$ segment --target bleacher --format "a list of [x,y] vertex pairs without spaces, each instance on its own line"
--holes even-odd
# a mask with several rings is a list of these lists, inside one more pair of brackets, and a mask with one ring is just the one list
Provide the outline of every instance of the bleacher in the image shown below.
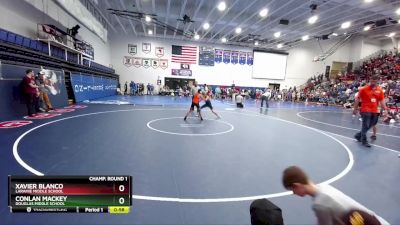
[[359,88],[368,83],[371,76],[377,74],[379,74],[380,79],[379,84],[383,89],[385,91],[386,103],[395,121],[400,122],[400,53],[395,54],[391,52],[379,51],[380,54],[361,62],[354,72],[346,73],[333,80],[324,80],[322,78],[310,78],[301,88],[301,93],[306,95],[308,99],[308,102],[313,102],[336,105],[347,105],[350,107],[354,100]]
[[50,55],[49,52],[49,47],[48,43],[32,39],[0,28],[0,59],[5,60],[23,62],[32,62],[33,59],[43,66],[51,64],[53,67],[57,64],[64,63],[72,70],[82,72],[95,72],[104,75],[106,74],[111,75],[115,74],[115,70],[106,66],[94,62],[87,59],[83,59],[80,65],[78,54],[69,51],[65,54],[66,50],[54,45],[50,45]]

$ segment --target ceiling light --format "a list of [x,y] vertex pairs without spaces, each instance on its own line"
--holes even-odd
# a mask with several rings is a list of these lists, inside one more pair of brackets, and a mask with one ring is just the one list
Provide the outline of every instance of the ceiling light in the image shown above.
[[346,29],[350,27],[351,26],[351,22],[347,21],[347,22],[342,23],[341,27],[342,29]]
[[274,35],[275,38],[279,38],[281,36],[281,32],[275,32]]
[[366,31],[370,30],[372,28],[370,27],[372,26],[368,25],[364,27],[363,30]]
[[221,42],[226,43],[227,41],[227,40],[224,36],[221,40]]
[[318,17],[319,16],[315,15],[313,16],[308,19],[308,23],[310,24],[314,24],[318,19]]
[[257,41],[255,41],[254,45],[257,46],[259,45],[259,42]]
[[148,34],[151,35],[153,35],[153,31],[152,30],[148,30]]
[[195,40],[199,40],[200,38],[199,34],[195,34],[194,38]]
[[151,17],[149,16],[145,16],[145,20],[146,22],[150,22],[151,21]]
[[209,29],[210,25],[210,24],[206,22],[206,23],[203,24],[203,28],[206,30]]
[[396,14],[400,15],[400,9],[399,7],[396,11]]
[[338,34],[336,33],[332,33],[333,36],[338,36]]
[[386,36],[390,37],[394,37],[396,33],[393,32],[387,35]]
[[235,31],[237,34],[241,33],[242,29],[239,27],[238,28],[237,27]]
[[373,1],[374,0],[364,0],[364,2],[369,3]]
[[226,3],[223,1],[219,3],[218,6],[218,10],[220,11],[224,11],[226,8]]
[[309,35],[304,35],[302,38],[303,41],[305,41],[309,39]]
[[282,48],[283,46],[283,44],[279,44],[278,43],[277,48]]
[[268,9],[265,8],[263,9],[259,12],[259,14],[262,18],[263,17],[267,16],[268,12]]

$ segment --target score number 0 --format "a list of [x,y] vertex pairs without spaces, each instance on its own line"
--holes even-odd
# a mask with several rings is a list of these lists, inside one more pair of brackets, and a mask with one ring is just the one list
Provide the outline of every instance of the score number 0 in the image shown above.
[[[124,192],[125,190],[125,186],[123,185],[119,185],[118,189],[120,192]],[[120,197],[118,201],[120,202],[118,203],[122,205],[126,202],[125,201],[124,197]]]

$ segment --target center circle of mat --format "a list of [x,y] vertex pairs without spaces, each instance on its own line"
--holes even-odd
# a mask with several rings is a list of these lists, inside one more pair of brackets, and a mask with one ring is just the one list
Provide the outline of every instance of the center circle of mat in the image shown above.
[[[226,121],[209,119],[205,119],[202,121],[198,118],[188,118],[185,122],[182,117],[168,117],[166,118],[161,118],[152,120],[147,123],[147,127],[152,130],[162,133],[174,135],[195,136],[199,136],[218,135],[228,133],[234,130],[234,126]],[[206,132],[204,131],[211,131],[212,132]]]

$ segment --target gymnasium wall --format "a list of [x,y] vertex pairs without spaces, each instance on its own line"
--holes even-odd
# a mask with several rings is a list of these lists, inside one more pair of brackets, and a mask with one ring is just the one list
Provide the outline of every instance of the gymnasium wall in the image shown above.
[[[320,52],[325,51],[331,47],[338,40],[326,40],[320,42],[321,46],[319,46],[318,41],[314,40],[307,42],[300,46],[289,50],[289,58],[292,61],[288,61],[288,70],[292,74],[302,73],[307,74],[313,74],[318,73],[328,65],[331,66],[333,61],[340,62],[356,62],[382,50],[394,50],[394,44],[390,38],[380,39],[372,39],[360,35],[354,37],[345,45],[339,49],[331,56],[322,62],[310,62],[309,58],[322,53]],[[395,45],[399,46],[399,41],[397,38]]]
[[[60,27],[64,26],[70,28],[78,24],[77,20],[66,12],[54,2],[49,0],[31,0],[27,1],[21,0],[1,0],[0,9],[0,28],[34,39],[37,39],[37,24],[40,23],[53,24]],[[94,48],[94,61],[107,66],[110,64],[110,47],[109,42],[105,42],[99,37],[82,25],[79,31],[78,37],[91,44]]]
[[287,78],[296,79],[296,84],[304,84],[311,76],[316,75],[321,73],[325,73],[326,66],[332,66],[332,62],[349,62],[351,53],[351,42],[349,42],[336,51],[335,53],[327,58],[321,62],[314,62],[312,61],[314,57],[320,55],[324,52],[331,48],[339,40],[321,40],[318,44],[317,40],[313,39],[306,42],[301,45],[289,50],[289,54],[287,72]]
[[397,50],[400,46],[400,39],[396,39],[394,44],[393,43],[391,39],[388,38],[384,40],[381,45],[382,45],[382,49],[385,50],[392,50],[392,52],[395,46],[394,45],[395,44],[397,48]]
[[[285,80],[254,79],[251,77],[252,71],[251,66],[247,65],[216,63],[214,67],[191,65],[191,69],[193,73],[192,78],[196,79],[199,83],[204,83],[218,85],[230,85],[234,81],[237,86],[266,86],[270,83],[280,83],[282,88],[288,88],[291,86],[304,84],[308,78],[314,75],[325,72],[326,66],[332,66],[332,62],[355,62],[382,49],[393,49],[393,42],[388,43],[377,40],[371,40],[362,36],[355,36],[351,40],[322,62],[312,62],[314,57],[321,54],[326,51],[339,41],[338,39],[324,40],[318,41],[313,39],[303,43],[289,50]],[[202,46],[207,45],[197,42],[184,42],[180,40],[172,41],[159,38],[144,37],[136,38],[126,38],[119,36],[111,36],[110,41],[113,48],[111,49],[112,63],[117,72],[120,75],[121,85],[126,81],[132,81],[146,83],[156,83],[158,77],[163,81],[165,77],[175,77],[171,75],[171,69],[179,69],[180,65],[176,63],[171,63],[171,45],[185,45]],[[164,70],[160,68],[155,69],[142,67],[138,68],[132,66],[128,67],[123,64],[123,57],[127,56],[156,58],[154,51],[155,46],[160,46],[165,48],[165,55],[162,59],[168,59],[169,63],[168,68]],[[251,52],[253,49],[227,45],[213,44],[207,44],[210,46],[223,49]],[[147,54],[141,53],[141,46],[142,42],[148,42],[152,44],[152,52]],[[128,54],[128,44],[138,44],[138,53],[135,55]]]
[[[237,86],[243,86],[264,87],[271,83],[280,83],[282,88],[288,88],[295,85],[297,86],[305,83],[309,77],[318,73],[324,73],[326,65],[332,65],[332,61],[337,61],[346,62],[350,61],[350,43],[344,46],[323,62],[312,62],[313,57],[322,53],[316,40],[310,40],[302,45],[289,50],[289,54],[287,63],[286,80],[252,79],[252,67],[247,65],[217,63],[213,66],[190,65],[193,74],[191,78],[196,79],[199,83],[203,83],[217,85],[231,85],[233,81]],[[119,36],[111,36],[110,41],[112,46],[111,53],[112,63],[116,71],[120,76],[121,85],[126,81],[131,81],[156,84],[158,77],[163,81],[165,77],[177,77],[170,74],[172,69],[179,69],[181,64],[175,63],[171,63],[171,55],[172,45],[210,46],[223,49],[250,52],[254,51],[252,49],[227,45],[204,44],[197,42],[184,42],[179,40],[173,41],[157,38],[126,38]],[[165,55],[160,59],[168,59],[168,69],[156,68],[158,69],[129,66],[128,67],[123,64],[124,56],[156,58],[154,48],[159,46],[165,48]],[[152,51],[147,54],[142,52],[142,42],[147,42],[151,43]],[[131,55],[128,52],[128,44],[137,44],[137,55]],[[336,41],[329,40],[320,42],[324,50],[329,49]]]
[[362,44],[361,57],[360,57],[361,59],[377,52],[381,50],[382,50],[382,46],[380,41],[366,40],[368,39],[364,40],[363,40]]
[[363,37],[359,36],[360,37],[355,37],[351,39],[350,44],[350,61],[355,62],[361,59],[362,50],[363,46]]
[[[179,41],[172,42],[167,40],[151,38],[137,38],[111,37],[111,42],[112,48],[111,53],[112,63],[117,74],[119,74],[121,84],[131,81],[156,84],[157,79],[160,78],[163,82],[165,77],[185,78],[185,77],[175,76],[171,75],[171,69],[180,69],[180,64],[171,62],[172,45],[183,45],[198,46],[198,43],[194,42],[190,43]],[[231,85],[233,81],[237,84],[241,84],[243,86],[265,86],[268,84],[263,80],[255,79],[251,79],[252,68],[248,65],[230,64],[232,63],[226,64],[222,63],[215,63],[215,66],[202,66],[195,64],[189,65],[193,75],[187,78],[195,79],[200,83],[227,85]],[[168,59],[168,67],[165,69],[160,68],[154,69],[152,67],[148,68],[141,67],[137,68],[133,66],[128,67],[123,64],[124,56],[157,58],[154,51],[155,47],[164,47],[165,51],[164,56],[159,59]],[[247,52],[252,52],[252,49],[244,48],[234,48],[231,46],[226,45],[224,46],[214,46],[222,49],[237,50],[241,50]],[[128,52],[128,44],[135,44],[138,46],[136,55],[130,55]],[[147,54],[142,51],[142,42],[147,42],[151,43],[151,52]]]

